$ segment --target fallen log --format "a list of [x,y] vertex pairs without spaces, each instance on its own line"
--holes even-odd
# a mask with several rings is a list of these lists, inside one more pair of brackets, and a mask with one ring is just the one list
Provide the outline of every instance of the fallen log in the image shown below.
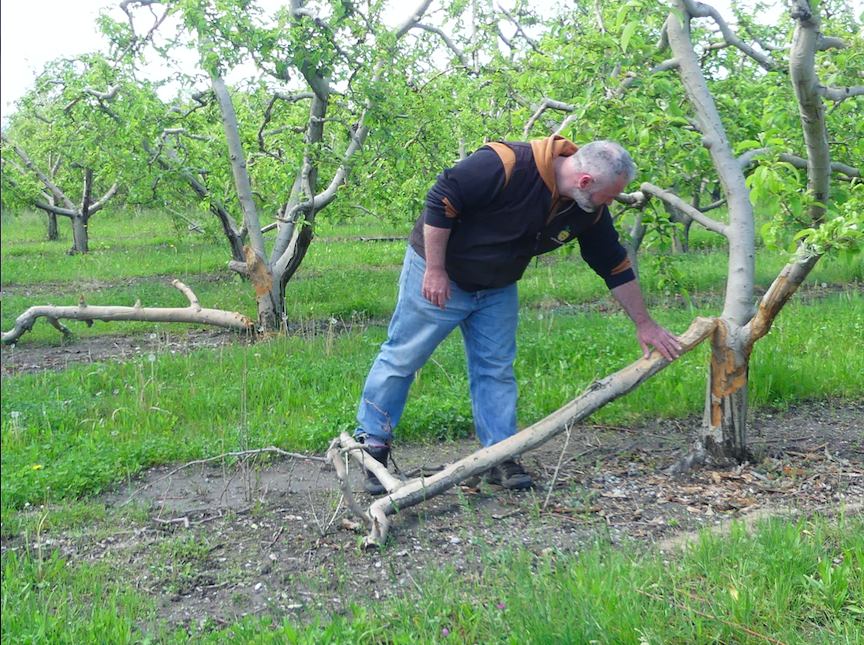
[[[647,358],[641,358],[623,369],[594,383],[583,393],[552,414],[504,441],[478,451],[448,466],[433,476],[401,481],[389,474],[383,466],[367,456],[360,445],[347,433],[343,432],[334,445],[327,455],[335,464],[346,453],[357,462],[375,473],[390,494],[373,502],[367,511],[355,514],[365,522],[371,533],[363,540],[364,549],[384,545],[389,529],[389,516],[402,509],[415,505],[438,495],[464,480],[481,474],[504,461],[536,448],[598,410],[608,403],[632,391],[670,364],[656,349]],[[680,336],[681,354],[688,352],[712,334],[718,322],[712,318],[696,318],[685,333]],[[344,482],[345,470],[340,463],[336,473]]]
[[186,296],[190,304],[184,308],[143,308],[139,299],[134,306],[88,306],[82,297],[75,306],[60,306],[48,305],[31,307],[17,318],[13,329],[2,334],[2,343],[7,344],[15,344],[26,332],[31,330],[36,320],[43,317],[66,337],[72,336],[70,330],[60,322],[61,318],[83,321],[89,326],[95,321],[138,321],[203,324],[244,331],[254,331],[255,325],[252,319],[239,313],[201,307],[197,297],[189,287],[178,280],[173,280],[172,285]]

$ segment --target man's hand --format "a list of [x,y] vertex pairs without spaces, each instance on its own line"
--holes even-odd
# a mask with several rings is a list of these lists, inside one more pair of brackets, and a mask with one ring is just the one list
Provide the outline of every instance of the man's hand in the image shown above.
[[422,286],[422,296],[443,311],[446,307],[446,301],[450,299],[450,280],[445,268],[446,249],[451,230],[434,227],[424,224],[424,236],[426,256],[426,266]]
[[676,336],[655,322],[648,313],[644,303],[639,285],[637,280],[633,280],[610,290],[614,297],[620,303],[636,326],[638,340],[643,351],[644,359],[650,355],[649,345],[655,347],[667,360],[671,361],[678,358],[682,349]]
[[679,339],[665,328],[652,320],[637,327],[637,337],[643,352],[643,357],[647,359],[651,351],[649,346],[652,346],[660,352],[669,362],[679,357],[682,348],[679,343]]
[[443,269],[438,270],[427,268],[424,275],[422,286],[422,293],[423,297],[436,306],[443,310],[446,310],[446,301],[450,299],[450,282],[449,277]]

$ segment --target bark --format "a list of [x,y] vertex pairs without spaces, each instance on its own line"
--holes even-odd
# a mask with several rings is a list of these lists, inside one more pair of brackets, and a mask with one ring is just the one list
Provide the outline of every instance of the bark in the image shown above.
[[[438,495],[464,480],[482,473],[505,460],[536,448],[610,402],[630,392],[670,364],[655,349],[648,359],[641,358],[618,372],[591,385],[587,391],[547,417],[504,441],[478,451],[450,465],[432,477],[423,477],[405,482],[401,482],[388,473],[384,467],[368,457],[350,435],[342,433],[338,439],[342,449],[358,462],[377,474],[380,480],[389,491],[389,495],[374,502],[366,513],[359,515],[371,532],[363,542],[366,547],[380,546],[385,542],[389,528],[389,515]],[[710,335],[716,326],[715,319],[697,318],[680,338],[683,353],[691,350]],[[340,459],[338,451],[330,450],[331,459]]]
[[57,217],[55,213],[51,212],[46,212],[47,218],[47,240],[51,241],[55,241],[59,240],[59,232],[57,222]]
[[747,439],[748,381],[750,348],[743,343],[743,329],[719,320],[711,339],[712,352],[710,361],[703,427],[700,438],[703,447],[716,463],[723,464],[731,460],[741,462],[749,458]]
[[88,225],[82,216],[79,215],[71,217],[73,240],[73,245],[69,252],[72,254],[85,254],[89,252]]
[[[243,215],[243,229],[247,231],[250,246],[257,258],[258,270],[267,274],[272,285],[272,272],[267,257],[264,240],[254,200],[236,114],[228,89],[218,69],[210,69],[211,85],[219,107],[224,129],[235,186]],[[275,302],[270,291],[264,291],[256,284],[255,288],[257,301],[258,325],[263,330],[276,330],[281,322],[281,300]]]
[[143,308],[139,300],[133,307],[115,306],[88,306],[82,297],[76,306],[55,306],[51,305],[32,307],[17,318],[13,329],[2,334],[2,342],[6,344],[14,344],[28,331],[32,329],[34,323],[41,317],[47,318],[48,322],[68,337],[72,334],[59,320],[64,319],[71,319],[83,321],[89,325],[96,320],[108,322],[117,321],[177,322],[197,324],[204,324],[250,332],[254,331],[254,322],[242,314],[222,310],[202,308],[197,298],[190,288],[178,280],[173,280],[172,285],[183,293],[189,301],[189,306],[184,308]]
[[80,253],[85,254],[89,252],[89,247],[88,228],[91,206],[91,199],[93,175],[93,169],[87,168],[85,172],[82,202],[81,206],[80,213],[72,217],[73,246],[70,252],[74,255]]

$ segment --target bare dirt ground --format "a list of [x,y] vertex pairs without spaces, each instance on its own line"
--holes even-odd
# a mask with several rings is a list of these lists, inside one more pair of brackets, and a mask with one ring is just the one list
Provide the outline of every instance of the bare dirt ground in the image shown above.
[[[49,553],[56,550],[74,566],[97,561],[109,563],[121,577],[157,599],[159,621],[194,628],[213,626],[247,615],[289,616],[302,621],[324,612],[346,613],[351,603],[382,600],[421,584],[428,572],[442,569],[469,576],[481,568],[481,555],[520,545],[542,557],[577,552],[597,542],[655,544],[670,550],[705,527],[721,529],[735,519],[746,521],[771,516],[862,513],[864,484],[864,402],[822,403],[754,415],[752,429],[753,462],[730,470],[699,470],[672,477],[662,471],[686,453],[695,422],[660,422],[632,429],[582,425],[523,457],[538,486],[533,491],[511,492],[482,483],[476,488],[461,487],[394,516],[389,541],[381,551],[365,552],[358,547],[364,531],[343,505],[332,467],[311,459],[261,459],[260,455],[239,462],[160,466],[96,501],[109,509],[107,518],[80,529],[3,540],[2,549]],[[439,445],[398,445],[395,458],[402,471],[445,464],[477,448],[473,441]],[[362,504],[370,503],[355,467],[352,482]]]
[[[663,471],[687,453],[699,419],[659,421],[639,427],[580,426],[524,456],[523,462],[538,484],[534,491],[510,492],[483,483],[477,488],[461,487],[393,516],[389,541],[381,551],[365,552],[358,547],[365,530],[357,527],[342,500],[333,468],[314,459],[259,455],[190,466],[179,464],[156,467],[93,502],[108,509],[107,516],[75,529],[3,538],[2,550],[57,551],[73,566],[94,562],[108,563],[120,578],[157,598],[158,620],[194,628],[216,625],[247,615],[290,616],[301,621],[325,612],[346,613],[351,603],[385,599],[422,584],[429,571],[448,570],[470,577],[482,566],[482,555],[518,545],[545,557],[577,552],[599,541],[670,549],[707,527],[721,529],[733,520],[750,521],[768,516],[861,513],[864,496],[864,401],[826,401],[753,414],[750,429],[753,462],[728,470],[700,469],[672,477]],[[102,337],[61,347],[2,348],[3,377],[26,371],[60,369],[76,361],[121,360],[152,351],[184,352],[234,341],[232,333],[203,330],[181,336]],[[444,465],[478,448],[472,439],[448,444],[395,446],[395,460],[401,471]],[[352,483],[362,504],[370,503],[354,466]],[[25,510],[40,518],[47,509]]]

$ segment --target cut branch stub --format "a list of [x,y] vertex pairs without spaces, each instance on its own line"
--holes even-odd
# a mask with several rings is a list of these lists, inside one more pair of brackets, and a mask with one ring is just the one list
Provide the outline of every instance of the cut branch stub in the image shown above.
[[[630,392],[667,366],[669,362],[655,349],[647,359],[642,358],[621,370],[591,385],[584,393],[542,420],[501,442],[478,451],[448,466],[442,471],[428,478],[422,477],[402,483],[391,476],[381,480],[389,494],[373,503],[367,512],[372,524],[370,533],[364,540],[364,547],[381,546],[386,539],[389,525],[387,517],[397,511],[417,504],[440,494],[461,481],[480,474],[508,459],[538,447],[575,423],[579,422],[608,403]],[[679,340],[682,347],[681,354],[688,352],[708,337],[714,330],[717,323],[716,319],[696,318]],[[346,432],[339,437],[341,448],[349,450],[352,457],[362,463],[365,458],[372,462]],[[380,474],[374,463],[366,463],[375,473]]]

